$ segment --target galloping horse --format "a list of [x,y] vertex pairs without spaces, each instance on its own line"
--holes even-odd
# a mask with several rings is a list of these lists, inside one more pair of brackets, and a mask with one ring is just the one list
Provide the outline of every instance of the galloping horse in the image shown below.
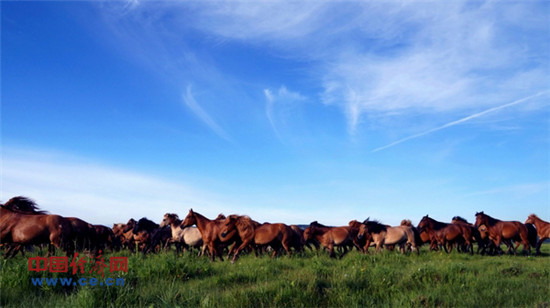
[[540,254],[540,248],[542,244],[546,239],[550,238],[550,223],[541,219],[536,215],[535,214],[530,214],[525,222],[525,224],[533,224],[535,225],[537,234],[539,238],[539,240],[536,245],[536,254]]
[[202,246],[203,242],[202,237],[200,232],[197,228],[193,227],[187,227],[183,229],[179,227],[182,223],[177,214],[170,213],[166,213],[160,225],[162,227],[166,226],[170,226],[172,236],[169,242],[176,243],[176,254],[181,250],[181,246],[183,246],[184,250],[188,247],[193,247],[198,248]]
[[472,235],[468,228],[462,227],[457,224],[451,224],[440,222],[431,218],[427,215],[423,217],[418,226],[419,232],[427,232],[430,236],[431,243],[430,248],[433,249],[438,245],[443,246],[444,250],[448,253],[451,251],[454,243],[460,244],[463,243],[466,245],[469,252],[473,254],[473,246],[471,242]]
[[[344,250],[340,257],[341,259],[348,251],[347,246],[354,244],[354,241],[356,234],[350,226],[334,227],[328,227],[318,223],[317,221],[313,221],[304,231],[304,238],[306,241],[311,240],[314,238],[318,240],[322,246],[326,249],[331,257],[336,257],[334,249],[335,246],[339,246],[344,248]],[[356,247],[360,250],[362,248]]]
[[[271,246],[273,250],[272,259],[282,247],[289,255],[292,243],[294,232],[290,227],[285,224],[279,223],[268,223],[260,224],[246,216],[229,215],[224,222],[221,233],[223,237],[236,230],[242,242],[240,245],[234,252],[232,263],[236,261],[238,254],[245,248],[251,244],[254,248],[258,246]],[[255,248],[255,253],[257,254],[257,250]]]
[[[93,225],[83,220],[76,217],[65,217],[65,219],[69,221],[72,227],[72,238],[70,239],[75,245],[75,250],[80,251],[87,250],[91,252],[94,247],[95,243],[96,233],[95,229]],[[98,252],[96,249],[96,253]]]
[[381,249],[383,245],[399,245],[403,254],[405,251],[405,244],[415,249],[418,255],[420,250],[417,247],[415,234],[412,226],[402,225],[393,227],[379,223],[378,221],[372,221],[368,219],[363,222],[360,228],[357,237],[360,238],[366,237],[367,241],[364,247],[364,252],[368,254],[368,248],[371,242],[375,242],[377,253]]
[[[14,244],[10,248],[22,245],[30,245],[49,244],[49,248],[48,255],[53,252],[53,246],[63,250],[69,255],[72,255],[73,251],[70,241],[72,233],[72,228],[70,222],[61,216],[48,214],[44,211],[40,211],[35,202],[30,199],[19,196],[11,199],[5,204],[0,204],[0,242],[8,244]],[[10,249],[7,253],[9,258]]]
[[[479,251],[483,249],[484,252],[485,248],[485,245],[481,237],[480,231],[476,228],[475,228],[473,224],[469,223],[467,220],[460,216],[455,216],[454,218],[453,216],[451,223],[457,225],[462,229],[462,233],[466,236],[468,235],[466,234],[471,234],[471,236],[470,240],[473,244],[473,242],[477,242],[478,244],[478,248],[477,252],[479,253]],[[472,254],[473,252],[473,245],[471,248]],[[467,250],[470,247],[466,247]]]
[[501,242],[504,241],[508,247],[508,253],[511,253],[513,245],[505,240],[513,240],[517,241],[516,247],[512,250],[515,255],[517,249],[522,242],[524,249],[530,254],[530,246],[528,238],[528,231],[526,226],[518,221],[501,221],[483,213],[483,211],[475,214],[476,221],[474,226],[478,227],[482,225],[485,225],[489,234],[489,237],[493,242],[497,248],[500,247]]
[[223,262],[223,258],[220,249],[220,245],[223,241],[227,243],[234,240],[234,238],[237,234],[236,230],[227,234],[224,236],[221,235],[221,220],[211,220],[200,214],[190,209],[188,214],[183,221],[180,226],[181,229],[195,225],[196,225],[201,234],[204,245],[209,249],[211,260],[214,261],[216,256]]

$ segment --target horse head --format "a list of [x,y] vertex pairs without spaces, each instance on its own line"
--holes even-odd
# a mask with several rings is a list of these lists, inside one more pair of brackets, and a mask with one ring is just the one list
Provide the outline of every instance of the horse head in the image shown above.
[[128,232],[129,230],[133,230],[133,229],[135,226],[137,222],[132,218],[126,223],[126,224],[122,231],[124,233]]
[[476,212],[475,216],[476,218],[475,224],[474,225],[476,228],[484,224],[487,224],[487,219],[488,221],[487,215],[485,215],[483,211],[479,212]]
[[226,237],[230,232],[236,229],[236,225],[239,218],[237,215],[230,215],[223,221],[222,225],[221,234],[222,237]]
[[536,221],[538,217],[534,214],[530,214],[525,222],[525,224],[535,224],[535,220]]
[[159,225],[160,227],[169,226],[175,222],[179,219],[179,216],[177,214],[173,213],[166,213],[164,216],[162,221],[160,225]]
[[180,226],[181,229],[183,229],[186,227],[196,224],[196,219],[194,213],[192,209],[190,209],[188,214],[185,218]]

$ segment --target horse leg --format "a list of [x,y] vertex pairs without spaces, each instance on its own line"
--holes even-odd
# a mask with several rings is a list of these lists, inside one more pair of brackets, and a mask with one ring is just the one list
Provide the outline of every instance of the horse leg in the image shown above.
[[[252,241],[251,239],[249,240],[244,240],[240,246],[235,250],[233,257],[231,261],[232,264],[236,261],[237,257],[241,250],[242,250],[249,245]],[[257,252],[255,248],[254,251],[257,257]]]

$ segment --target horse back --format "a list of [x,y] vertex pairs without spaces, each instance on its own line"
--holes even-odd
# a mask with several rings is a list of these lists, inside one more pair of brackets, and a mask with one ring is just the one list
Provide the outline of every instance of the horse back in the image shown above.
[[518,221],[500,221],[496,226],[501,229],[500,230],[501,236],[505,239],[523,238],[527,239],[528,235],[528,231],[526,226]]
[[348,226],[344,226],[340,227],[334,227],[329,230],[323,234],[323,242],[325,243],[332,242],[336,245],[340,245],[345,243],[350,240],[350,234],[351,228]]

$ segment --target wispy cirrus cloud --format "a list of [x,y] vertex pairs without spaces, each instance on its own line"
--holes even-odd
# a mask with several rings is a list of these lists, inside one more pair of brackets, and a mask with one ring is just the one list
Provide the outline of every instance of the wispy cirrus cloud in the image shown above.
[[520,97],[549,88],[545,80],[550,74],[548,55],[542,51],[550,48],[547,20],[547,3],[534,1],[527,3],[482,1],[422,2],[397,1],[332,3],[328,2],[304,2],[238,1],[220,4],[216,2],[165,2],[143,1],[133,10],[130,20],[137,21],[150,31],[168,59],[162,63],[177,63],[184,68],[193,67],[209,86],[230,78],[219,77],[233,72],[226,72],[213,79],[209,76],[216,72],[215,65],[205,65],[205,58],[195,61],[198,54],[178,34],[197,30],[214,43],[237,42],[244,45],[263,48],[269,55],[308,65],[306,73],[314,87],[321,90],[318,95],[324,104],[337,106],[346,118],[349,133],[353,135],[363,122],[414,114],[436,115],[473,111],[480,108],[491,108],[513,97]]
[[281,126],[286,126],[288,121],[297,110],[296,104],[307,99],[299,93],[290,91],[285,86],[281,86],[278,91],[274,92],[269,89],[264,89],[264,93],[266,100],[266,115],[275,134],[281,142],[284,142],[278,127]]
[[195,99],[193,94],[191,85],[187,85],[185,93],[181,96],[186,106],[206,125],[214,132],[220,137],[227,141],[231,141],[231,139],[227,133],[214,121],[211,117],[200,105]]

